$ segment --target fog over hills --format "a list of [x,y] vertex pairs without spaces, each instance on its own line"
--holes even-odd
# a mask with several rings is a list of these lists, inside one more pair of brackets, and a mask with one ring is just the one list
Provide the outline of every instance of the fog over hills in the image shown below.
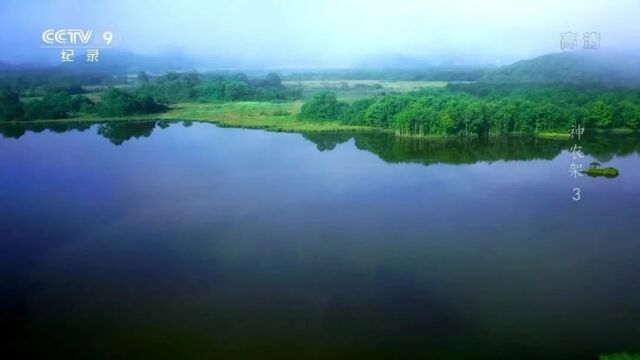
[[616,85],[629,85],[640,84],[640,57],[637,53],[618,51],[614,52],[595,50],[585,50],[583,51],[573,51],[543,55],[535,58],[519,61],[513,64],[501,67],[486,74],[481,80],[496,82],[523,82],[530,83],[549,82],[582,83],[595,82]]
[[130,74],[142,71],[153,73],[162,73],[172,71],[192,71],[205,72],[228,71],[244,71],[248,73],[263,74],[269,71],[275,71],[292,79],[307,78],[314,78],[314,74],[324,74],[317,79],[330,79],[332,74],[342,78],[346,77],[356,79],[374,79],[377,72],[384,72],[386,77],[401,80],[454,80],[511,83],[547,83],[551,82],[574,83],[598,83],[627,86],[640,84],[640,54],[630,51],[579,50],[547,54],[505,65],[490,63],[471,63],[440,58],[422,58],[393,55],[374,57],[360,63],[357,67],[341,68],[320,67],[316,68],[275,68],[254,66],[241,66],[242,63],[230,57],[207,60],[190,57],[179,53],[166,53],[158,55],[144,55],[123,51],[113,51],[105,54],[99,63],[78,62],[69,64],[62,64],[52,60],[45,62],[21,64],[11,64],[0,61],[0,71],[13,71],[49,68],[57,71],[82,72],[97,72],[113,74]]
[[417,1],[413,0],[310,0],[300,1],[278,0],[250,0],[222,1],[188,0],[175,1],[161,0],[151,2],[123,0],[99,1],[73,0],[0,1],[0,21],[7,36],[0,37],[0,60],[9,63],[44,63],[57,60],[58,52],[54,49],[43,49],[41,37],[45,29],[75,29],[112,30],[119,40],[115,45],[118,51],[151,56],[167,56],[166,60],[188,58],[208,68],[259,68],[292,69],[302,68],[419,67],[435,65],[501,65],[550,53],[560,51],[560,33],[576,32],[580,43],[583,32],[599,32],[602,50],[619,50],[639,46],[640,24],[637,20],[640,4],[637,0],[564,0],[524,0],[520,1],[488,0]]

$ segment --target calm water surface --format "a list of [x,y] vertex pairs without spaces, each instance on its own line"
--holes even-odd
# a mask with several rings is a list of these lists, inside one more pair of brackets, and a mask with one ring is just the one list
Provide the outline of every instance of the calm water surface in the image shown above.
[[[4,348],[29,355],[60,355],[105,358],[139,355],[157,357],[261,358],[596,359],[599,353],[640,350],[640,141],[634,136],[583,138],[584,167],[594,160],[620,169],[618,178],[569,178],[569,142],[518,137],[437,141],[419,141],[382,134],[290,134],[219,128],[209,124],[149,122],[135,124],[1,127],[0,150],[0,301]],[[571,188],[580,186],[583,199],[573,202]]]

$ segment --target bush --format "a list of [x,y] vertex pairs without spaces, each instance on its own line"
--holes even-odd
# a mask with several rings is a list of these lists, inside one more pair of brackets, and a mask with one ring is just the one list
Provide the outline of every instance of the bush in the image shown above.
[[131,115],[152,113],[164,111],[168,109],[165,105],[159,104],[149,95],[141,95],[137,96],[129,94],[114,88],[110,88],[102,97],[102,101],[99,106],[98,113],[103,116],[122,116]]
[[335,93],[326,91],[317,94],[309,101],[302,106],[299,118],[305,120],[338,120],[343,117],[344,112],[348,107],[348,103],[337,101]]

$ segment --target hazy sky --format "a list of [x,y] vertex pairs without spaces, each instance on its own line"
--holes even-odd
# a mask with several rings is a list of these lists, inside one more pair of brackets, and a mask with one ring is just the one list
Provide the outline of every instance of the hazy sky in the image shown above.
[[444,1],[378,0],[295,0],[160,1],[111,0],[81,1],[48,0],[44,1],[15,0],[0,0],[0,24],[2,32],[0,39],[0,59],[25,62],[52,49],[40,49],[42,31],[49,28],[78,28],[111,29],[122,35],[121,49],[148,54],[172,51],[206,59],[221,57],[232,58],[245,65],[259,64],[276,67],[333,66],[354,66],[373,59],[402,56],[428,59],[432,61],[455,58],[459,62],[489,63],[494,62],[505,63],[546,53],[559,51],[560,33],[568,31],[579,33],[595,31],[601,33],[601,48],[606,49],[637,48],[640,43],[640,0],[508,0],[448,0]]

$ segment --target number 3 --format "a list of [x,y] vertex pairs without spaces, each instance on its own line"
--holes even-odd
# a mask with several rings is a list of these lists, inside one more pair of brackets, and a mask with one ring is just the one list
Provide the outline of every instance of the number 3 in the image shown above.
[[573,188],[574,196],[571,198],[575,201],[579,201],[581,198],[580,188]]

